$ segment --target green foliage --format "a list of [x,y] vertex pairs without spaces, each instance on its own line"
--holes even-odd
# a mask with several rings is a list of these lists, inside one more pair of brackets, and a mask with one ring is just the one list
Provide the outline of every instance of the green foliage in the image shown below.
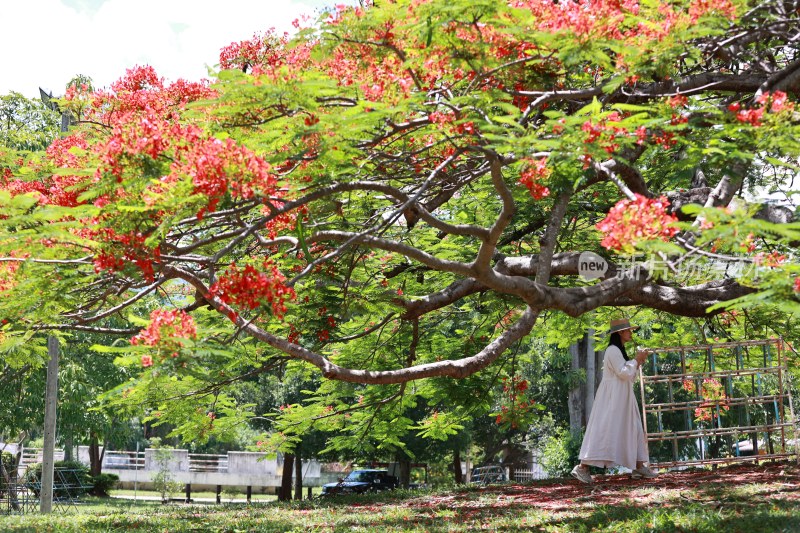
[[14,455],[8,452],[4,451],[0,453],[0,459],[3,465],[7,472],[11,471],[16,468]]
[[58,135],[60,124],[60,114],[47,106],[38,99],[29,99],[16,92],[12,92],[7,95],[0,96],[0,147],[23,151],[29,151],[44,150]]
[[112,489],[116,488],[119,483],[119,476],[115,474],[102,473],[91,477],[93,486],[92,491],[91,491],[94,496],[107,497]]
[[541,451],[541,463],[547,473],[552,476],[557,477],[562,477],[568,475],[572,468],[579,462],[578,458],[583,436],[582,432],[575,433],[565,428],[558,428],[554,433],[545,439]]

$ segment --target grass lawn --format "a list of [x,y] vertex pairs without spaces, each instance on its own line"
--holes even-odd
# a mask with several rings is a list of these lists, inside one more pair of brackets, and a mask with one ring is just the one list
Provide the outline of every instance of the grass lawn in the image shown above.
[[800,469],[794,462],[763,465],[746,465],[727,468],[667,473],[652,481],[634,481],[622,476],[610,476],[589,487],[572,480],[549,480],[544,482],[423,492],[399,491],[374,495],[284,503],[265,503],[222,505],[164,505],[154,502],[134,502],[127,500],[93,500],[66,514],[11,516],[0,516],[0,531],[170,531],[286,532],[291,531],[452,531],[694,531],[714,533],[723,532],[800,531]]

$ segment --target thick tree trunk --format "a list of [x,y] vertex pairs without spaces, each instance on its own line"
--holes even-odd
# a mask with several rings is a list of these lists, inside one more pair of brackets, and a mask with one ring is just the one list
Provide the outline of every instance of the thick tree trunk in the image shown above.
[[[578,434],[585,423],[585,401],[586,397],[585,390],[585,382],[581,383],[575,382],[569,392],[568,402],[570,429],[573,434]],[[571,366],[571,372],[573,376],[578,374],[585,365],[581,365],[581,343],[577,343],[570,344]]]
[[585,352],[586,375],[585,394],[585,419],[587,423],[590,416],[596,391],[596,378],[597,374],[596,357],[594,342],[594,330],[589,328],[583,340]]
[[73,456],[74,440],[72,435],[68,435],[65,437],[64,450],[64,461],[73,461]]
[[579,433],[587,424],[593,404],[596,388],[602,376],[602,353],[599,362],[593,341],[593,331],[589,330],[580,341],[570,346],[571,361],[571,371],[578,374],[582,369],[585,373],[585,380],[578,384],[569,391],[568,405],[569,411],[570,428],[573,433]]
[[89,472],[92,477],[101,474],[102,468],[102,457],[100,453],[100,448],[97,436],[96,434],[92,434],[89,446],[89,453],[90,467]]
[[287,501],[291,500],[292,494],[292,478],[294,462],[294,455],[287,453],[284,456],[281,484],[278,494],[278,501]]
[[294,491],[294,500],[302,500],[302,488],[303,488],[301,451],[299,445],[295,452],[295,468]]
[[398,460],[399,472],[399,482],[401,487],[406,488],[410,487],[410,476],[411,466],[410,462],[407,458],[403,458]]
[[461,464],[461,459],[460,450],[456,449],[453,454],[453,463],[454,479],[456,484],[464,484],[463,475]]

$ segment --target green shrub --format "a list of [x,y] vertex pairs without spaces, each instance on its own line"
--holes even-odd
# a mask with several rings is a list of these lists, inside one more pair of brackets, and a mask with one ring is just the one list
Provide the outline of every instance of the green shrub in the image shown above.
[[109,491],[115,488],[119,481],[119,476],[115,474],[110,474],[103,473],[92,477],[93,486],[91,493],[96,496],[103,497],[109,496]]
[[582,432],[576,433],[572,433],[569,429],[563,428],[558,428],[555,433],[545,439],[542,449],[541,462],[544,469],[551,476],[556,477],[560,477],[568,475],[573,467],[580,462],[578,458],[583,436]]
[[3,452],[1,457],[2,463],[8,473],[15,469],[15,464],[14,466],[15,460],[14,455],[8,452]]

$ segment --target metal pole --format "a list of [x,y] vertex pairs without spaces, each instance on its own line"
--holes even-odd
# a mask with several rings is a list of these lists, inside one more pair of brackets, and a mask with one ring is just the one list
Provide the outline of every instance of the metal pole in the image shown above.
[[136,449],[134,477],[134,502],[138,501],[138,482],[139,460],[139,442],[137,441],[136,445]]
[[50,359],[47,369],[45,405],[44,436],[40,499],[40,512],[45,513],[52,512],[54,472],[54,461],[58,383],[59,353],[59,343],[57,338],[49,335],[47,343]]

